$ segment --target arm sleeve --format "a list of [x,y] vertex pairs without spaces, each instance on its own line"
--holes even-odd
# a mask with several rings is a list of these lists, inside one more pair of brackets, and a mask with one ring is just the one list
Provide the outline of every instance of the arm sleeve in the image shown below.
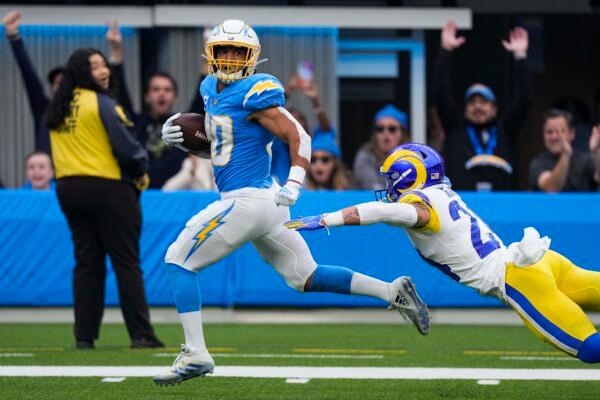
[[128,173],[137,178],[147,172],[148,168],[148,156],[146,151],[135,138],[135,134],[133,131],[133,124],[127,117],[123,110],[114,100],[107,96],[103,95],[98,95],[98,107],[101,120],[108,134],[114,154],[120,165],[122,165]]
[[49,99],[45,95],[42,83],[37,73],[34,68],[30,58],[25,48],[24,42],[20,36],[15,37],[17,38],[9,38],[10,45],[21,73],[26,90],[32,113],[36,124],[41,123],[43,116],[49,103]]
[[441,48],[436,60],[432,85],[432,97],[443,127],[447,134],[451,133],[453,127],[460,123],[461,115],[458,110],[457,106],[452,96],[450,82],[450,74],[451,52]]
[[412,227],[417,223],[418,217],[417,211],[414,206],[407,204],[399,203],[368,202],[370,203],[363,203],[356,206],[360,217],[360,225],[368,225],[378,223],[384,223],[396,226],[406,227],[408,228]]
[[117,84],[119,98],[119,102],[127,112],[130,115],[135,115],[129,91],[126,82],[124,68],[123,63],[118,64],[111,64],[112,71],[116,80]]
[[268,77],[257,81],[253,84],[244,97],[243,102],[243,107],[250,112],[254,112],[263,110],[274,107],[284,107],[285,105],[284,89],[281,83],[274,77]]
[[516,137],[524,122],[532,101],[531,88],[529,78],[529,73],[526,59],[515,60],[515,79],[514,88],[515,92],[508,109],[503,120],[503,129],[510,139],[511,143],[515,143]]

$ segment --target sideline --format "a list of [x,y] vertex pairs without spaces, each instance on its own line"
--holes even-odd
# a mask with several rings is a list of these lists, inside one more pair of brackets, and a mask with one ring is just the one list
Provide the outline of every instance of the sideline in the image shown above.
[[[336,379],[396,379],[429,380],[445,379],[460,380],[546,380],[569,381],[600,381],[600,370],[588,369],[502,369],[480,368],[385,368],[363,367],[276,367],[254,366],[217,366],[212,376],[219,377],[275,378]],[[0,376],[9,377],[150,377],[163,372],[166,367],[124,366],[0,366]]]

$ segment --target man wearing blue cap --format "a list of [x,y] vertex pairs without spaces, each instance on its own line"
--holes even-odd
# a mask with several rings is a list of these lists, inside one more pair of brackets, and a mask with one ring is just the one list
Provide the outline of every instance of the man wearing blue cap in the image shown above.
[[518,27],[510,31],[508,40],[503,40],[502,44],[507,51],[513,54],[515,61],[515,92],[509,108],[500,120],[497,116],[497,102],[494,92],[486,85],[479,83],[472,84],[465,93],[465,106],[464,113],[460,112],[451,94],[450,79],[450,62],[452,52],[464,44],[466,38],[457,36],[457,30],[455,22],[451,20],[446,23],[441,35],[442,48],[438,56],[434,73],[433,86],[433,97],[446,137],[444,149],[446,164],[446,174],[452,182],[454,188],[465,190],[507,190],[513,188],[512,167],[510,163],[512,146],[523,123],[531,101],[526,61],[528,46],[528,34],[525,29]]

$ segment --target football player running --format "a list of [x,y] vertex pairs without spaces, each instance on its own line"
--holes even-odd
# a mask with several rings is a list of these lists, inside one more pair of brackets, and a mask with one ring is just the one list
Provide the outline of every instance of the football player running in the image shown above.
[[579,268],[563,256],[549,249],[550,238],[542,238],[534,228],[526,228],[523,240],[506,247],[498,237],[461,199],[450,187],[449,182],[444,176],[443,161],[439,154],[429,147],[421,144],[404,144],[389,153],[380,170],[387,182],[387,189],[378,192],[386,201],[364,203],[335,212],[291,221],[285,224],[290,229],[311,230],[344,225],[364,225],[383,223],[404,228],[409,238],[422,258],[457,282],[478,290],[481,294],[495,297],[511,306],[535,335],[570,355],[590,363],[600,362],[600,336],[581,307],[600,311],[600,273]]
[[[275,268],[289,286],[299,291],[356,294],[381,298],[413,322],[422,334],[429,332],[429,314],[409,278],[401,277],[389,283],[340,267],[317,264],[301,236],[295,231],[286,229],[282,224],[290,218],[288,207],[297,201],[311,156],[311,140],[301,126],[284,108],[284,88],[274,76],[254,72],[261,49],[257,35],[248,24],[238,20],[227,20],[214,28],[207,41],[205,51],[210,74],[202,83],[200,89],[205,109],[205,130],[211,141],[211,156],[215,179],[221,198],[190,219],[176,240],[169,248],[165,257],[178,314],[182,323],[186,342],[170,370],[153,378],[158,385],[173,384],[213,372],[214,362],[207,349],[202,330],[200,291],[197,272],[221,259],[247,242],[251,242],[264,260]],[[282,188],[270,178],[270,147],[275,135],[289,144],[291,167],[287,181]],[[180,146],[183,141],[181,128],[173,123],[176,113],[163,126],[163,139],[167,144]]]

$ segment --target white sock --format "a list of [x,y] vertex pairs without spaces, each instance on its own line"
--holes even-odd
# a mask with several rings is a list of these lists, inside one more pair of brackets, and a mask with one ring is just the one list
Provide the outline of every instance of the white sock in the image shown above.
[[179,313],[178,315],[183,326],[185,337],[186,345],[198,353],[208,353],[204,339],[202,324],[201,311],[193,311],[195,312]]
[[351,282],[351,287],[350,289],[352,294],[367,295],[367,296],[376,297],[390,303],[392,301],[388,283],[366,275],[354,271]]

